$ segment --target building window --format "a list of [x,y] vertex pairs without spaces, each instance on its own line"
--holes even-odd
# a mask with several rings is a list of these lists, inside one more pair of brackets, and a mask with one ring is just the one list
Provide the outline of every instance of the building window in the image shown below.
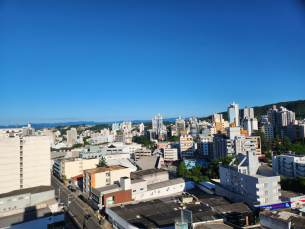
[[23,198],[24,197],[19,197],[18,200],[22,200]]
[[11,202],[11,199],[8,199],[7,202]]
[[142,190],[144,190],[144,188],[139,189]]
[[268,203],[268,198],[265,198],[265,203]]
[[268,191],[265,191],[265,195],[268,195]]
[[268,187],[268,183],[264,183],[264,188],[267,188]]
[[133,192],[136,192],[136,190],[133,190]]

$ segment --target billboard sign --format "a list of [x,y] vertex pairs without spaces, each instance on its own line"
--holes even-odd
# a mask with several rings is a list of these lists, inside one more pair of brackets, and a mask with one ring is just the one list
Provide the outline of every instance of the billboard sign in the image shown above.
[[293,209],[297,209],[303,211],[305,210],[305,196],[298,196],[290,198],[291,204],[291,208]]
[[291,203],[289,202],[282,202],[284,203],[270,205],[258,206],[255,208],[258,210],[264,211],[265,210],[272,210],[284,208],[287,208],[291,206]]

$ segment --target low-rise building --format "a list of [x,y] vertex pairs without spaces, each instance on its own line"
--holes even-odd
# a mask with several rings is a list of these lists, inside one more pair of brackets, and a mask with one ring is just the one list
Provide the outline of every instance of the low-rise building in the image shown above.
[[120,183],[120,178],[123,177],[130,177],[130,169],[122,166],[114,165],[115,166],[101,167],[92,169],[88,169],[83,171],[84,176],[83,177],[83,188],[84,192],[87,196],[91,196],[92,188],[98,188]]
[[84,170],[92,168],[95,168],[98,163],[99,165],[99,158],[92,158],[88,159],[78,158],[64,158],[60,159],[54,159],[53,172],[57,177],[61,178],[65,175],[67,179],[71,179],[71,177],[73,177],[83,173],[83,169]]
[[194,227],[203,223],[210,222],[219,223],[223,222],[223,217],[219,214],[207,207],[203,205],[198,202],[193,201],[193,198],[191,198],[191,202],[181,202],[180,199],[184,199],[182,195],[173,195],[166,198],[150,199],[152,200],[142,201],[137,204],[132,203],[128,204],[124,204],[124,206],[116,206],[106,207],[106,213],[108,217],[109,222],[119,229],[153,228],[175,228],[175,222],[177,219],[181,219],[181,208],[192,211],[192,217],[193,227]]
[[267,211],[263,211],[259,213],[260,220],[260,224],[265,228],[289,229],[292,228],[296,229],[300,229],[304,228],[305,222],[305,217],[301,215],[298,214],[298,211],[293,210],[289,208],[282,208],[284,209],[279,209]]
[[143,157],[152,156],[152,153],[150,149],[146,148],[143,148],[135,150],[134,156],[135,154],[135,160],[140,159],[138,158]]
[[288,178],[293,177],[293,178],[297,178],[299,176],[304,177],[305,175],[305,156],[303,155],[297,155],[296,156],[294,152],[290,152],[272,157],[272,170]]
[[93,138],[93,142],[94,144],[98,144],[113,142],[113,136],[111,135],[104,135],[102,136],[98,136]]

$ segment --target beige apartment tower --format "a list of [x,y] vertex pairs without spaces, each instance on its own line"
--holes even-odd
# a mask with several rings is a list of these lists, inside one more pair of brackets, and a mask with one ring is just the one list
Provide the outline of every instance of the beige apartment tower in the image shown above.
[[28,188],[42,185],[51,186],[50,167],[50,136],[22,136],[22,131],[18,128],[9,130],[5,129],[1,130],[0,137],[0,170],[1,174],[0,183],[0,194],[24,188]]

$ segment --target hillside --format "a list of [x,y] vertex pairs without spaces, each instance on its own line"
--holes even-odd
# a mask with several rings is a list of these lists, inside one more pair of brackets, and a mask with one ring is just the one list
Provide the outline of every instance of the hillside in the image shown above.
[[[253,107],[254,109],[254,113],[256,118],[261,117],[261,115],[266,115],[268,110],[275,104],[278,109],[281,105],[282,106],[296,113],[296,119],[301,119],[305,118],[305,100],[299,100],[297,101],[280,102],[278,103],[270,104],[262,106],[257,106]],[[223,114],[223,118],[226,120],[228,120],[228,118],[227,111],[223,112],[220,112],[220,114]],[[208,117],[199,118],[199,120],[203,120],[212,119],[212,116],[208,116]]]

